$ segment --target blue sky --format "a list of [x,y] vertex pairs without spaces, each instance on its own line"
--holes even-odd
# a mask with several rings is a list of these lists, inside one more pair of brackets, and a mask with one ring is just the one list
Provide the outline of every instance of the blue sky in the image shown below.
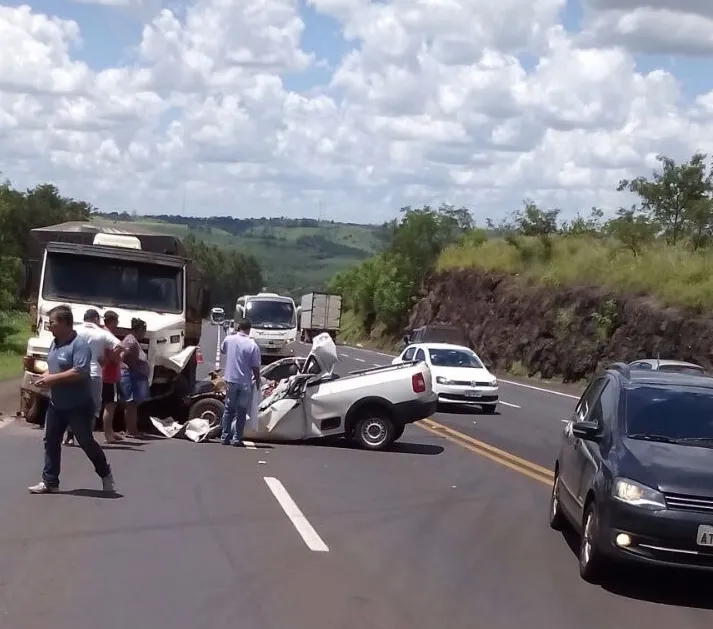
[[[102,90],[88,115],[79,101],[70,115],[49,98],[39,105],[49,133],[36,135],[36,159],[28,163],[27,137],[21,129],[5,135],[18,145],[14,163],[10,147],[0,168],[14,181],[33,186],[37,177],[55,181],[74,196],[92,195],[94,205],[156,210],[174,202],[161,195],[183,186],[186,163],[195,160],[190,204],[233,211],[237,190],[243,206],[258,205],[273,214],[312,215],[318,198],[328,207],[344,207],[351,219],[380,220],[385,207],[447,202],[478,206],[481,212],[494,215],[518,205],[524,196],[571,211],[578,207],[612,207],[621,201],[615,190],[619,178],[650,171],[649,157],[659,152],[684,160],[696,149],[713,154],[713,128],[697,111],[695,116],[678,95],[655,80],[637,80],[625,69],[620,73],[621,87],[600,74],[594,83],[579,75],[568,59],[552,58],[548,71],[530,82],[504,72],[489,85],[451,68],[424,72],[425,85],[411,69],[413,58],[394,64],[396,75],[385,72],[380,59],[392,55],[383,16],[361,15],[354,21],[369,34],[369,53],[358,60],[349,79],[332,95],[342,107],[333,107],[320,97],[343,58],[360,41],[346,41],[338,20],[315,11],[303,0],[299,1],[304,28],[300,47],[320,61],[305,71],[281,76],[286,89],[305,93],[303,100],[269,90],[259,97],[249,121],[241,120],[242,112],[223,102],[163,93],[155,115],[145,114],[131,81]],[[77,22],[84,42],[69,53],[96,71],[135,65],[143,29],[164,5],[183,20],[188,0],[143,0],[151,8],[142,10],[103,6],[99,0],[0,0],[5,6],[31,5],[33,11]],[[664,68],[677,77],[685,102],[713,89],[707,58],[640,54],[634,58],[640,73]],[[91,116],[114,120],[114,106],[130,108],[102,134],[71,134],[63,116]],[[602,0],[570,0],[561,16],[562,25],[573,35],[582,29],[585,19],[582,3]],[[487,91],[525,95],[520,104],[490,116]],[[435,113],[418,120],[409,105],[420,98],[422,102],[451,101],[456,106],[433,105]],[[214,116],[221,116],[226,128],[240,129],[232,146],[225,146],[225,137],[215,138]],[[409,7],[402,2],[394,17],[396,28],[409,22]],[[193,143],[172,142],[166,126],[174,119],[177,137],[200,138]],[[533,54],[521,54],[520,63],[531,74],[540,60]],[[493,12],[491,18],[508,31],[510,14]],[[124,181],[139,172],[142,185],[127,191]],[[84,143],[87,160],[74,159],[76,143]],[[615,34],[594,32],[591,41],[607,41]],[[569,134],[563,132],[574,118],[582,123]],[[144,76],[163,71],[150,63]],[[403,69],[407,79],[389,83]],[[246,158],[247,136],[255,153]],[[30,129],[38,123],[34,113],[27,120]],[[40,62],[32,72],[50,72]],[[526,32],[532,22],[523,20],[520,33]],[[121,156],[111,154],[111,142],[115,142]],[[356,86],[372,81],[368,93]],[[634,93],[643,94],[643,102],[631,100]],[[549,25],[552,16],[544,12],[540,17]],[[428,19],[439,18],[432,7]],[[205,19],[221,19],[209,11]],[[465,145],[453,139],[466,136]],[[232,0],[250,4],[258,0]]]

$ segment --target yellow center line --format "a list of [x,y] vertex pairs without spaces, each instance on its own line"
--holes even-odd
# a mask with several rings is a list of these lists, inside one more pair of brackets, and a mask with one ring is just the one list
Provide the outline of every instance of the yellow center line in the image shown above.
[[478,440],[429,418],[415,422],[419,427],[459,445],[475,453],[549,486],[552,486],[552,471],[544,467]]

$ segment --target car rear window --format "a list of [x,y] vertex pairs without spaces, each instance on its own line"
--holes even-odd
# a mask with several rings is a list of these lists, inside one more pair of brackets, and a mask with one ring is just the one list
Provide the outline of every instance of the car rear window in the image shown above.
[[694,366],[674,365],[662,365],[658,367],[658,371],[666,372],[670,372],[681,373],[691,375],[703,375],[704,371],[702,367],[699,368]]
[[646,385],[640,385],[627,390],[626,395],[626,434],[655,435],[676,439],[713,439],[713,389],[686,387],[670,387]]

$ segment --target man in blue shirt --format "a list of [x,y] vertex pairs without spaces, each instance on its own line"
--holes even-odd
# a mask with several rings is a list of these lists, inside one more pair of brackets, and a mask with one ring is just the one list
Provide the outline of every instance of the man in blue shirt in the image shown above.
[[59,489],[63,432],[69,427],[81,447],[94,465],[95,471],[102,480],[103,491],[116,492],[112,473],[104,452],[93,437],[94,402],[90,380],[91,350],[86,340],[79,337],[73,327],[73,314],[68,306],[57,306],[49,312],[49,327],[55,338],[50,347],[47,359],[48,374],[34,382],[37,387],[50,389],[50,400],[46,415],[44,440],[45,460],[41,483],[28,488],[32,494],[56,493]]
[[[243,435],[247,417],[247,412],[252,399],[252,385],[253,377],[259,391],[261,384],[260,370],[261,362],[261,354],[258,345],[249,335],[252,326],[248,319],[241,319],[238,325],[238,332],[225,337],[220,351],[225,355],[225,370],[224,379],[227,385],[224,412],[222,418],[222,431],[221,440],[224,445],[242,446]],[[232,430],[232,423],[235,418],[235,431]]]

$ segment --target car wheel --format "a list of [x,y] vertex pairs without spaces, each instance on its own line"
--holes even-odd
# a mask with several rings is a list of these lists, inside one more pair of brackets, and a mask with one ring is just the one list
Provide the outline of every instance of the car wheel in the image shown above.
[[595,502],[591,501],[586,507],[583,520],[583,526],[580,544],[579,557],[579,564],[580,574],[583,579],[591,583],[596,583],[601,581],[605,575],[606,564],[606,560],[598,546],[598,531],[599,527],[598,510]]
[[493,414],[496,412],[497,406],[496,404],[488,404],[486,405],[482,405],[482,408],[485,413],[489,414]]
[[213,398],[205,398],[197,401],[190,407],[188,417],[190,419],[200,418],[208,420],[211,425],[214,425],[220,423],[224,409],[224,403],[220,400]]
[[395,434],[396,428],[393,422],[385,413],[378,411],[371,411],[367,410],[364,414],[357,422],[354,431],[354,439],[359,446],[365,449],[372,450],[383,450],[392,444],[395,438]]
[[564,523],[564,516],[561,508],[560,499],[560,474],[557,472],[554,479],[551,495],[549,509],[549,524],[551,528],[558,531],[562,530]]

